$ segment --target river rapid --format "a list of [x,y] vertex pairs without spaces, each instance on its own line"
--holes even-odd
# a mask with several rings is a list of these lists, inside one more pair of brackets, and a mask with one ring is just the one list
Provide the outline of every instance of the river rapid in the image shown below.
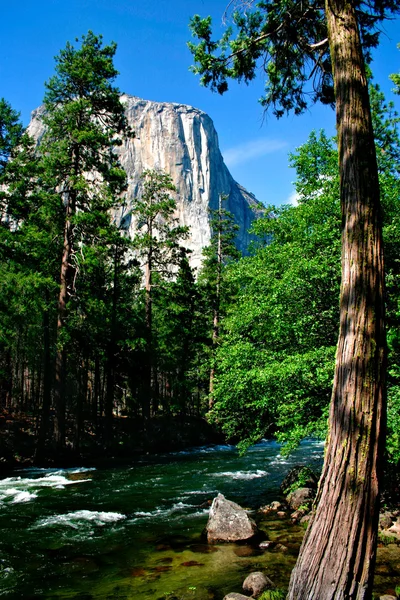
[[102,468],[41,469],[37,468],[23,469],[0,481],[0,596],[9,599],[38,599],[123,600],[193,599],[197,600],[220,599],[229,591],[240,591],[240,584],[248,572],[257,568],[265,568],[271,577],[284,584],[295,559],[303,531],[300,527],[293,527],[290,541],[277,520],[267,523],[268,538],[279,542],[285,536],[286,550],[264,553],[256,546],[231,544],[208,546],[201,535],[207,520],[208,503],[218,492],[250,509],[255,509],[277,498],[281,481],[291,467],[297,464],[307,464],[318,471],[322,462],[323,444],[311,440],[303,443],[296,453],[288,458],[282,458],[278,444],[266,440],[251,448],[242,458],[233,446],[204,447],[176,453],[144,457],[130,465]]

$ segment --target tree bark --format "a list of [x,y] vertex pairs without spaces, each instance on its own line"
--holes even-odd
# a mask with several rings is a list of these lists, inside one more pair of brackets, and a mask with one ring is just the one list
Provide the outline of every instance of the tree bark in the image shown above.
[[[145,267],[145,318],[146,340],[146,351],[144,375],[145,381],[143,403],[143,416],[145,421],[149,421],[151,414],[151,409],[153,398],[153,387],[152,383],[153,369],[152,340],[152,271],[153,267],[152,260],[152,249],[150,246],[147,257],[147,263]],[[152,229],[149,227],[149,236],[151,240]]]
[[67,313],[68,291],[72,284],[72,276],[71,257],[73,245],[73,225],[71,220],[75,212],[75,190],[70,190],[67,195],[66,216],[64,231],[64,238],[60,277],[60,287],[58,303],[57,326],[57,349],[55,363],[55,379],[54,398],[55,408],[54,437],[57,448],[62,449],[65,444],[65,415],[66,407],[65,390],[66,368],[66,353],[62,337],[62,333],[65,326],[65,321]]
[[43,314],[43,387],[42,406],[40,420],[39,431],[35,456],[38,459],[42,458],[45,452],[46,443],[49,427],[49,423],[51,403],[51,376],[52,368],[50,338],[50,329],[49,306],[50,300],[48,291],[46,289],[45,296],[46,307]]
[[107,370],[106,379],[105,417],[105,438],[106,444],[110,444],[113,436],[113,414],[114,406],[115,384],[115,365],[116,343],[117,313],[118,297],[119,291],[118,287],[119,281],[119,259],[118,246],[117,243],[115,247],[114,258],[113,291],[111,320],[110,329],[110,338],[107,351],[107,361],[106,366]]
[[291,578],[288,599],[347,599],[371,599],[376,550],[382,456],[384,447],[386,346],[384,324],[384,273],[378,177],[367,84],[356,16],[353,3],[347,0],[326,0],[326,14],[335,86],[343,226],[342,243],[342,279],[340,301],[340,326],[325,461],[315,504],[316,508],[303,542],[298,560]]
[[[74,226],[72,220],[76,210],[77,192],[73,186],[67,189],[66,195],[67,199],[66,204],[63,249],[61,264],[60,281],[60,287],[58,305],[57,328],[57,350],[55,364],[55,386],[54,393],[55,411],[54,434],[55,442],[58,449],[64,448],[65,444],[65,418],[66,406],[65,389],[67,356],[62,337],[62,333],[64,329],[67,311],[68,296],[72,289],[73,283],[73,269],[71,263],[71,259],[73,248],[73,240]],[[73,167],[73,177],[76,178],[80,172],[80,154],[79,147],[75,146],[72,150],[71,160]]]
[[209,410],[213,409],[214,401],[214,394],[215,366],[215,354],[219,336],[220,316],[221,277],[222,275],[222,201],[222,197],[220,194],[219,198],[218,221],[217,261],[216,286],[215,303],[213,313],[212,349],[212,363],[210,372],[209,389]]

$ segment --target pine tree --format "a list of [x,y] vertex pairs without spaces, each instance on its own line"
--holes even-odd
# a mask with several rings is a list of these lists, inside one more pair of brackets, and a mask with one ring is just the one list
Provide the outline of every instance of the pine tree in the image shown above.
[[55,427],[55,440],[58,447],[63,448],[65,441],[66,373],[67,368],[68,336],[67,326],[69,301],[76,291],[76,282],[79,275],[76,257],[92,218],[91,210],[101,204],[101,212],[109,210],[126,186],[126,177],[118,162],[114,148],[122,143],[121,136],[130,134],[119,92],[113,83],[118,73],[113,64],[116,47],[114,43],[103,47],[102,38],[90,32],[77,41],[78,48],[68,43],[56,58],[56,73],[46,85],[44,124],[46,131],[41,147],[47,177],[58,191],[60,204],[64,207],[64,227],[57,326],[57,345],[54,394],[56,410]]
[[222,207],[224,201],[228,197],[220,194],[218,210],[210,210],[211,244],[203,250],[204,259],[200,278],[200,282],[206,283],[208,300],[211,304],[212,318],[212,337],[211,360],[209,383],[209,408],[211,409],[213,405],[214,382],[215,376],[215,353],[218,342],[219,336],[221,313],[221,303],[224,297],[224,289],[223,272],[226,265],[231,261],[239,258],[240,254],[235,245],[234,242],[239,227],[234,222],[233,215],[228,211]]

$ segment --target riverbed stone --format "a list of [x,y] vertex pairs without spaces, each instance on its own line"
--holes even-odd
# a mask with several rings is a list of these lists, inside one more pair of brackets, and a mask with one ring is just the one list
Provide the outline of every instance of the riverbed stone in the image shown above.
[[388,531],[395,534],[399,539],[400,537],[400,517],[398,517],[395,523],[390,527]]
[[290,516],[291,521],[294,523],[296,523],[300,521],[304,515],[305,514],[303,510],[295,510]]
[[210,511],[208,522],[206,526],[207,539],[209,543],[228,542],[232,542],[246,540],[251,538],[258,533],[258,529],[254,521],[249,518],[245,510],[237,504],[225,498],[221,493],[214,499]]
[[384,512],[379,515],[379,528],[382,530],[389,529],[392,525],[395,520],[393,514],[387,511]]
[[300,524],[308,524],[311,518],[311,514],[305,514],[300,520]]
[[234,593],[229,593],[226,595],[225,595],[223,600],[250,600],[250,596],[246,596],[240,593],[236,593],[232,592]]
[[384,595],[380,596],[379,600],[396,600],[396,597],[392,595]]
[[278,501],[274,501],[270,503],[269,507],[274,511],[280,511],[284,509],[284,505],[280,502]]
[[257,571],[250,574],[245,580],[243,584],[243,589],[246,593],[250,593],[252,598],[254,598],[261,594],[265,590],[273,588],[274,586],[273,582],[263,573],[259,571]]
[[304,488],[299,488],[287,496],[287,501],[291,509],[296,511],[301,507],[306,507],[310,506],[315,495],[315,490],[311,488],[307,487],[302,487]]

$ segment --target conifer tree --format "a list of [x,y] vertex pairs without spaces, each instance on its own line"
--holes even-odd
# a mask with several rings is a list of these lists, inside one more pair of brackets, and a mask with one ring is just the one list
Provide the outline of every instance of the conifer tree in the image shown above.
[[153,288],[157,277],[157,285],[161,285],[163,280],[171,279],[178,266],[181,259],[181,242],[188,237],[188,228],[178,225],[178,220],[174,215],[176,208],[176,202],[171,195],[176,189],[169,175],[162,172],[146,170],[143,174],[143,189],[141,197],[136,199],[132,211],[136,225],[136,232],[133,242],[139,260],[144,271],[145,299],[145,366],[143,398],[142,397],[143,416],[146,420],[150,419],[152,402],[157,403],[155,392],[156,375],[154,362],[153,333]]
[[210,211],[211,244],[203,250],[204,259],[200,278],[200,282],[206,282],[208,299],[211,304],[212,318],[212,340],[210,374],[209,383],[209,408],[211,409],[213,405],[214,380],[215,376],[215,353],[218,341],[220,328],[221,308],[221,302],[223,298],[223,272],[224,268],[231,260],[239,258],[240,254],[234,243],[239,226],[234,223],[233,215],[227,210],[223,208],[223,202],[227,200],[227,196],[220,194],[218,209]]
[[101,211],[107,211],[126,187],[126,177],[118,162],[114,148],[122,143],[121,136],[130,134],[120,99],[120,92],[113,84],[118,73],[113,64],[116,47],[115,43],[103,46],[102,37],[90,32],[77,41],[77,48],[68,43],[56,58],[56,73],[46,85],[44,124],[46,131],[41,147],[47,178],[52,181],[64,210],[63,248],[61,261],[57,327],[57,349],[55,365],[55,384],[54,395],[56,411],[55,426],[55,440],[58,447],[62,448],[65,441],[65,393],[68,342],[67,325],[69,301],[75,292],[78,273],[76,256],[85,237],[87,227],[93,217],[91,213],[95,204],[103,204]]
[[0,177],[8,161],[12,150],[18,143],[23,134],[23,128],[22,124],[19,120],[19,113],[13,109],[9,103],[2,97],[0,100]]

